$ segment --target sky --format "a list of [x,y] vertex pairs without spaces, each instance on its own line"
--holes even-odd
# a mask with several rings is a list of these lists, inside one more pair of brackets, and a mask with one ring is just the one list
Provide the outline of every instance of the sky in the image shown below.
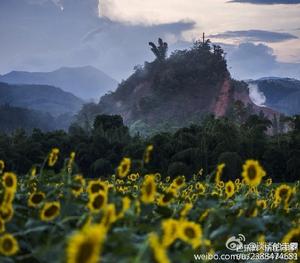
[[214,42],[219,44],[226,50],[229,69],[233,77],[240,79],[254,79],[262,77],[272,76],[300,78],[300,0],[200,0],[155,0],[149,1],[131,0],[0,0],[0,75],[15,70],[38,71],[51,71],[63,66],[76,66],[91,65],[100,69],[119,81],[126,78],[132,73],[135,66],[154,59],[148,45],[148,41],[156,41],[159,36],[169,43],[171,53],[175,49],[189,48],[192,42],[202,37],[202,31]]

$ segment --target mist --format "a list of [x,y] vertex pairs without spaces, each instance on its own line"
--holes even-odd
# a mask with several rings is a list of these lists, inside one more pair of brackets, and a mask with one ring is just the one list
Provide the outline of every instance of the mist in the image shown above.
[[252,102],[258,106],[265,106],[266,98],[263,92],[260,91],[258,85],[254,84],[248,84],[250,100],[251,98]]

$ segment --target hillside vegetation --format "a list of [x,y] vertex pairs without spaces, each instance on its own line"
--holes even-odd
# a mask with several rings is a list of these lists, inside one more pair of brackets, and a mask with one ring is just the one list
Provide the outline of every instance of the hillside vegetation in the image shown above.
[[[5,135],[0,135],[0,158],[6,161],[7,169],[16,171],[21,174],[25,173],[34,165],[41,162],[51,147],[59,147],[63,155],[71,151],[75,151],[77,155],[77,169],[88,177],[106,177],[115,172],[114,169],[124,156],[132,158],[132,171],[146,173],[150,171],[158,172],[173,177],[183,174],[188,178],[201,169],[208,173],[221,163],[226,163],[223,175],[226,180],[234,180],[240,174],[241,164],[248,159],[259,160],[265,168],[268,175],[275,181],[296,181],[299,175],[300,165],[300,120],[299,116],[290,120],[291,132],[269,136],[265,133],[272,124],[268,119],[255,115],[250,115],[244,119],[244,115],[236,115],[234,121],[224,117],[216,119],[212,116],[205,118],[201,125],[195,125],[180,129],[174,133],[161,132],[146,139],[136,136],[130,136],[128,127],[124,126],[122,118],[118,116],[99,115],[96,119],[92,129],[88,132],[78,126],[74,125],[70,128],[68,133],[59,131],[45,133],[35,129],[31,135],[19,132],[9,136]],[[154,149],[151,163],[140,170],[139,161],[147,145],[153,145]],[[61,159],[61,166],[65,160]]]
[[78,123],[87,130],[91,128],[95,117],[99,114],[117,114],[122,116],[126,125],[130,127],[131,132],[146,135],[152,134],[158,131],[175,131],[179,128],[192,124],[200,123],[208,114],[213,114],[218,117],[226,116],[231,117],[237,102],[248,110],[246,115],[257,114],[263,114],[269,119],[279,119],[279,113],[271,109],[255,105],[250,98],[247,83],[232,79],[228,70],[224,52],[219,45],[210,44],[210,40],[196,41],[191,48],[184,50],[177,50],[167,57],[168,45],[160,38],[157,45],[151,42],[149,44],[155,57],[153,62],[145,62],[144,66],[137,66],[134,73],[120,84],[116,91],[103,96],[98,104],[86,104],[77,116]]
[[83,100],[79,98],[68,92],[66,92],[59,88],[51,86],[45,85],[16,85],[4,83],[0,83],[0,105],[8,104],[13,106],[40,111],[44,113],[48,113],[56,117],[62,114],[74,114],[80,110],[83,104]]
[[153,128],[165,125],[177,127],[181,127],[194,121],[199,121],[203,116],[209,112],[213,112],[218,96],[224,82],[229,76],[227,69],[226,62],[223,50],[218,45],[213,45],[207,40],[196,42],[190,49],[174,51],[168,58],[167,56],[168,44],[159,39],[158,45],[150,42],[151,49],[155,56],[155,60],[149,63],[147,62],[142,66],[137,66],[134,73],[126,80],[121,83],[116,91],[102,97],[99,104],[94,106],[86,106],[79,115],[79,120],[82,124],[87,116],[94,116],[100,113],[111,114],[118,114],[122,116],[126,124],[136,126],[140,129],[144,126]]

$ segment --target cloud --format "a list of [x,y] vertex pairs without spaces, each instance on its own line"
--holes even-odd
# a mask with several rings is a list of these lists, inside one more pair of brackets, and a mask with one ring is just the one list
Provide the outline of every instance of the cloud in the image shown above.
[[232,3],[243,3],[258,4],[267,5],[284,4],[300,4],[300,0],[232,0],[227,2]]
[[250,84],[248,85],[249,91],[249,95],[254,104],[255,104],[259,106],[265,106],[266,98],[263,92],[261,92],[256,84]]
[[226,39],[241,39],[245,41],[264,42],[274,43],[275,42],[280,42],[293,39],[298,39],[298,37],[293,35],[289,33],[285,33],[269,31],[261,30],[257,30],[252,29],[252,30],[231,31],[227,31],[223,33],[208,36],[211,38]]
[[148,41],[156,41],[160,36],[170,44],[170,52],[175,49],[185,47],[191,44],[184,41],[182,36],[183,32],[190,30],[194,27],[194,23],[192,22],[181,21],[173,23],[168,23],[156,25],[133,25],[116,22],[103,18],[99,22],[99,26],[96,28],[88,32],[82,39],[82,46],[86,47],[87,45],[91,49],[97,50],[98,55],[107,72],[115,76],[119,79],[126,78],[131,73],[134,66],[138,64],[142,64],[145,61],[152,61],[154,58],[148,46]]
[[299,78],[300,74],[300,63],[288,63],[280,62],[274,53],[273,49],[268,46],[264,44],[257,44],[246,42],[235,46],[233,45],[221,45],[225,50],[227,54],[227,60],[229,69],[233,77],[239,79],[257,79],[263,77],[271,76],[284,77]]
[[[176,22],[156,24],[131,24],[112,20],[98,16],[98,0],[0,0],[0,33],[1,37],[0,54],[0,74],[13,70],[46,71],[53,70],[62,66],[75,66],[92,65],[106,72],[118,80],[127,78],[132,71],[134,66],[154,59],[153,55],[148,46],[148,41],[156,41],[160,36],[170,44],[169,53],[176,49],[183,49],[192,45],[184,36],[189,32],[199,30],[199,25],[191,21],[180,20]],[[226,52],[229,66],[233,76],[240,79],[247,78],[254,78],[274,75],[295,77],[300,76],[300,64],[292,63],[283,63],[279,62],[272,49],[266,45],[249,43],[250,40],[258,39],[263,42],[276,42],[286,40],[294,36],[280,33],[264,31],[260,32],[232,31],[233,32],[243,32],[243,38],[239,36],[245,43],[238,45],[223,45]],[[59,8],[62,4],[63,9]]]
[[[147,60],[154,60],[148,46],[148,41],[156,41],[158,37],[162,37],[170,42],[170,51],[176,48],[182,41],[183,32],[190,30],[195,26],[194,22],[184,21],[154,25],[135,25],[113,21],[98,16],[98,0],[62,0],[58,1],[48,0],[0,0],[0,33],[1,37],[0,56],[0,72],[4,73],[14,70],[45,71],[53,70],[62,66],[73,66],[92,65],[106,72],[119,80],[128,77],[135,65],[140,64]],[[58,8],[61,4],[64,9]]]

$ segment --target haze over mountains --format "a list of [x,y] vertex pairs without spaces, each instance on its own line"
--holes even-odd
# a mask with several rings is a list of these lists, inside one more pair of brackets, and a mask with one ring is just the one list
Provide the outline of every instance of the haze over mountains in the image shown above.
[[99,101],[100,97],[106,93],[117,88],[118,82],[103,72],[91,66],[86,66],[84,67],[63,67],[57,70],[50,72],[33,72],[17,71],[13,71],[7,74],[0,76],[0,82],[5,82],[11,84],[27,84],[48,85],[58,87],[65,91],[70,92],[76,96],[86,101]]
[[261,79],[248,81],[251,90],[256,89],[257,94],[252,95],[252,99],[256,99],[258,104],[271,108],[287,115],[291,115],[300,114],[300,81],[295,79],[285,78],[269,77],[271,78],[263,78]]
[[220,46],[212,45],[209,40],[196,42],[190,49],[178,50],[167,57],[168,44],[159,39],[158,44],[149,43],[156,58],[153,62],[146,62],[143,67],[137,67],[135,72],[119,85],[116,91],[102,97],[99,104],[85,106],[78,115],[80,122],[85,124],[89,122],[91,126],[94,118],[97,114],[117,114],[122,116],[126,124],[136,131],[143,133],[152,130],[162,130],[168,127],[176,128],[199,122],[209,114],[213,114],[218,117],[227,116],[236,117],[236,101],[241,101],[248,115],[262,113],[271,120],[275,116],[279,117],[279,113],[274,110],[254,104],[250,98],[247,83],[232,79],[228,70],[224,52]]
[[[190,49],[178,50],[167,57],[167,43],[159,43],[158,47],[152,43],[152,50],[157,58],[152,62],[145,62],[145,66],[137,66],[135,72],[119,85],[116,81],[101,71],[91,66],[79,67],[74,68],[66,67],[50,72],[33,72],[13,71],[0,77],[0,101],[2,118],[1,131],[12,131],[16,128],[23,127],[28,131],[36,127],[46,130],[61,129],[67,129],[72,122],[93,124],[94,117],[98,114],[118,114],[122,116],[126,124],[142,132],[149,129],[166,126],[181,127],[200,120],[207,114],[214,114],[218,117],[225,116],[232,116],[236,101],[241,101],[247,109],[249,114],[263,112],[270,120],[281,113],[291,115],[300,113],[300,81],[287,78],[265,78],[243,82],[232,79],[228,70],[224,52],[220,46],[212,45],[208,41],[195,43]],[[98,104],[84,104],[92,101]],[[14,120],[10,123],[10,118]]]

